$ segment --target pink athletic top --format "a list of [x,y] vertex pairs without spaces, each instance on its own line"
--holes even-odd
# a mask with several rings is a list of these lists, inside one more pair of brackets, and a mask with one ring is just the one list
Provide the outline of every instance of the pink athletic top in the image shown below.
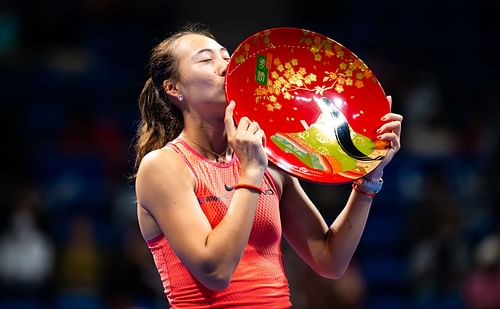
[[[161,234],[146,243],[150,248],[164,287],[164,291],[172,308],[291,308],[289,285],[285,273],[281,245],[282,233],[279,209],[279,192],[270,174],[266,171],[262,187],[263,191],[259,199],[252,229],[247,246],[227,288],[220,291],[214,291],[207,288],[198,281],[189,271],[177,256],[166,238]],[[230,162],[224,163],[211,162],[203,157],[180,137],[167,145],[182,156],[196,178],[195,192],[201,207],[212,227],[216,226],[225,215],[234,191],[231,187],[238,183],[240,172],[240,163],[235,155]]]

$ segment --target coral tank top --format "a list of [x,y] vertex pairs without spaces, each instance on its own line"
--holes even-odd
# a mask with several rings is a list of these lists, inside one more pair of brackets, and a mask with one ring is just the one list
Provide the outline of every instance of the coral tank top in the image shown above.
[[[259,199],[253,225],[247,246],[227,288],[220,291],[214,291],[207,288],[198,281],[189,271],[177,256],[162,233],[147,242],[152,254],[163,284],[165,294],[172,308],[291,308],[289,285],[285,273],[281,247],[282,233],[279,209],[279,192],[269,172],[266,171],[262,185],[263,192]],[[240,172],[240,163],[235,155],[230,162],[224,163],[212,162],[203,157],[180,137],[167,145],[182,157],[193,173],[196,179],[195,192],[202,210],[208,219],[212,227],[216,227],[226,213],[234,191],[231,187],[238,183]]]

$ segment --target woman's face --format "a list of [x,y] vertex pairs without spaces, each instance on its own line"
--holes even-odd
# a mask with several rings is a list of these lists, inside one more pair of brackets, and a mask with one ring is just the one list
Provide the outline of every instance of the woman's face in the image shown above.
[[203,35],[193,34],[189,34],[180,38],[177,43],[176,52],[179,58],[179,64],[180,80],[177,84],[177,88],[184,98],[185,102],[193,106],[214,107],[210,104],[218,104],[225,108],[226,100],[224,90],[224,81],[226,70],[230,57],[229,52],[216,41]]

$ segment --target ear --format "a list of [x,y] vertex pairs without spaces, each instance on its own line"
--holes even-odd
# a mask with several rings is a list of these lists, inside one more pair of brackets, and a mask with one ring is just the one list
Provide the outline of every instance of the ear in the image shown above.
[[176,97],[178,97],[180,94],[175,84],[170,80],[164,80],[163,83],[163,87],[166,93],[171,96]]

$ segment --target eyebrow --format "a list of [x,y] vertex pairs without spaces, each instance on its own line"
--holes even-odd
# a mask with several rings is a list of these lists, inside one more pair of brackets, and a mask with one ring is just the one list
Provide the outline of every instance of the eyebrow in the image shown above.
[[[213,49],[205,48],[206,49],[202,49],[198,51],[195,55],[197,55],[201,54],[205,52],[211,52],[215,51]],[[218,50],[223,51],[224,51],[228,53],[229,53],[228,49],[224,47],[223,47]]]

